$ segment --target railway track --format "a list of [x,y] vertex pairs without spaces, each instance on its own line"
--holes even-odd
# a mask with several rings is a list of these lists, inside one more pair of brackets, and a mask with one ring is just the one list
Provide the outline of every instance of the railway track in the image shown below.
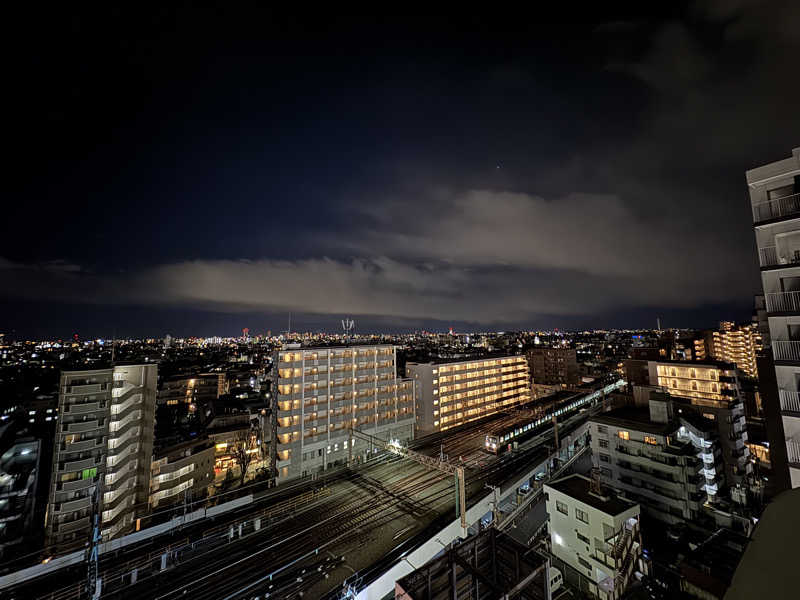
[[[355,568],[342,558],[388,542],[395,549],[413,540],[426,527],[452,509],[452,481],[450,476],[426,469],[388,452],[354,470],[340,469],[326,474],[313,483],[307,481],[276,490],[236,519],[224,518],[197,534],[185,535],[122,564],[111,562],[101,570],[104,584],[103,598],[129,598],[154,597],[166,600],[190,597],[197,600],[224,598],[230,600],[256,597],[299,598],[313,590],[316,598],[337,587]],[[552,430],[525,443],[519,452],[496,457],[487,454],[485,465],[467,465],[467,485],[473,496],[487,483],[497,484],[536,460],[553,437]],[[478,421],[456,432],[460,439],[443,437],[413,446],[430,455],[437,455],[442,443],[451,460],[482,447],[486,424]],[[53,600],[72,600],[86,595],[80,576],[74,585],[53,587],[48,595],[2,595],[11,598],[35,597]],[[170,568],[162,572],[160,562],[164,553],[170,557]],[[140,569],[136,585],[129,584],[130,571]],[[577,420],[570,418],[563,423],[565,434]]]

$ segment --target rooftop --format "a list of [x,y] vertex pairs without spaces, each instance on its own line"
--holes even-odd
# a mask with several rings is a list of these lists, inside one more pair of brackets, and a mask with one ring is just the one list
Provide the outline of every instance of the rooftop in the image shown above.
[[546,484],[545,485],[585,504],[614,517],[639,505],[624,499],[617,496],[615,491],[609,488],[604,488],[604,495],[599,495],[591,491],[592,480],[582,474],[573,474]]
[[706,366],[715,367],[724,370],[732,370],[736,369],[736,365],[734,363],[715,360],[704,360],[700,361],[659,358],[650,361],[662,364],[669,364],[682,365],[690,367],[701,367]]
[[280,349],[281,351],[298,350],[319,350],[343,348],[370,347],[393,347],[397,345],[390,342],[372,343],[354,341],[350,342],[341,342],[338,341],[329,343],[318,343],[314,342],[306,344],[297,342],[293,343],[285,343]]
[[735,572],[725,600],[749,600],[753,598],[768,598],[772,600],[792,599],[797,598],[797,591],[800,587],[800,572],[797,568],[797,556],[794,550],[797,545],[797,533],[800,529],[800,488],[782,493],[767,507]]
[[494,353],[490,353],[488,354],[474,357],[456,358],[449,358],[435,359],[425,362],[408,362],[407,365],[441,365],[471,362],[477,362],[501,358],[518,358],[525,359],[524,355],[520,354]]
[[649,407],[628,406],[624,406],[608,412],[592,416],[589,420],[593,422],[621,427],[629,429],[662,435],[669,435],[678,429],[678,425],[676,421],[668,423],[659,423],[651,421]]

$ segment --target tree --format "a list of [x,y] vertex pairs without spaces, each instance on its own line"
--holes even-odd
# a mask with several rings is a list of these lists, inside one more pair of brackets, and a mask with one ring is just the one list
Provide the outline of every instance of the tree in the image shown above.
[[231,457],[240,468],[239,485],[243,484],[250,464],[251,464],[256,453],[252,451],[257,449],[257,439],[255,431],[249,429],[236,432],[233,442],[229,444],[229,449]]

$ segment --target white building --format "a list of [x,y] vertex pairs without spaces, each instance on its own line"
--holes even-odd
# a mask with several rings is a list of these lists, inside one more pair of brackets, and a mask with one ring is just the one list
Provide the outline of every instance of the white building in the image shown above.
[[504,356],[451,362],[407,363],[407,375],[415,381],[417,394],[416,411],[417,430],[422,433],[441,431],[493,414],[506,407],[528,402],[531,398],[528,362],[524,356]]
[[621,597],[635,572],[640,569],[641,543],[639,524],[640,511],[639,505],[617,497],[607,489],[599,491],[590,479],[580,474],[574,474],[544,485],[551,549],[553,555],[586,577],[589,593],[604,600],[615,600]]
[[59,419],[56,431],[53,467],[46,522],[47,544],[57,550],[83,546],[89,536],[93,511],[97,508],[100,513],[101,534],[105,541],[133,530],[138,507],[147,505],[148,499],[150,467],[152,458],[157,374],[157,365],[123,365],[105,369],[62,372],[59,393]]
[[772,347],[779,393],[782,417],[792,487],[800,487],[800,148],[794,148],[791,157],[747,171],[746,176],[749,189]]
[[385,439],[411,440],[414,435],[414,382],[396,377],[396,348],[391,345],[358,346],[286,348],[277,352],[275,361],[277,380],[275,399],[278,482],[294,477],[326,469],[330,464],[345,463],[349,455],[357,458],[368,449],[368,444],[360,440],[350,440],[350,428]]

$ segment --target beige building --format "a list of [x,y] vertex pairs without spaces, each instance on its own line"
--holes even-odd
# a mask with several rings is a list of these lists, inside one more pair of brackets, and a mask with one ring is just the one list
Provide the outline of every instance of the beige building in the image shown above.
[[138,508],[147,505],[150,467],[152,458],[157,372],[157,365],[122,365],[106,369],[62,372],[59,393],[59,419],[56,431],[53,468],[46,520],[47,544],[57,550],[79,547],[88,539],[96,500],[100,518],[101,535],[105,541],[133,530]]
[[709,360],[715,360],[733,363],[747,376],[753,378],[758,378],[756,355],[762,349],[762,337],[758,329],[757,324],[751,323],[740,325],[730,322],[721,322],[718,331],[706,331],[701,339],[695,340],[694,347],[695,358],[700,361]]
[[154,456],[151,465],[149,503],[151,510],[182,502],[188,496],[191,501],[205,496],[209,487],[214,481],[215,448],[213,443],[207,440],[199,440],[165,448]]
[[407,375],[415,381],[417,387],[416,418],[417,429],[421,434],[442,431],[493,414],[504,408],[530,401],[531,397],[528,364],[524,356],[505,356],[453,362],[431,363],[407,363]]
[[665,362],[649,361],[650,384],[659,386],[679,403],[679,399],[684,399],[697,413],[715,422],[725,468],[725,479],[730,487],[742,482],[753,469],[749,459],[748,438],[744,408],[739,382],[738,369],[731,363],[708,361],[702,363],[690,361],[671,361]]
[[275,354],[276,374],[277,378],[274,397],[276,421],[276,463],[278,482],[327,469],[330,464],[344,464],[350,455],[357,458],[368,451],[368,444],[360,440],[351,440],[349,433],[351,428],[385,439],[410,440],[414,434],[414,382],[397,378],[396,363],[396,348],[391,345],[367,345],[331,347],[286,347]]
[[782,421],[785,437],[791,487],[800,487],[800,148],[795,148],[788,158],[747,171],[746,176],[750,194],[754,225],[773,356],[779,393]]

